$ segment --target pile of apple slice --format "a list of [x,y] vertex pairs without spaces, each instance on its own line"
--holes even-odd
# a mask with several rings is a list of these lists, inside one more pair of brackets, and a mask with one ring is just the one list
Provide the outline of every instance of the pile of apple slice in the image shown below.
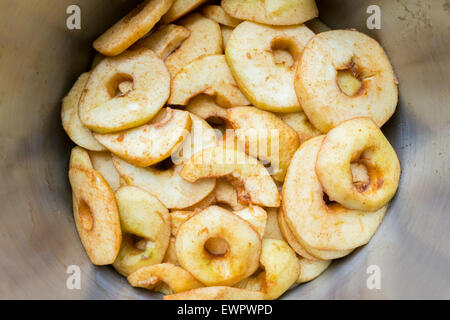
[[[330,264],[332,259],[346,255],[353,250],[321,250],[299,240],[285,211],[297,202],[295,190],[281,193],[287,172],[291,180],[297,173],[291,162],[299,147],[322,133],[308,121],[294,89],[296,68],[303,49],[316,33],[328,29],[317,19],[318,11],[314,0],[224,0],[201,7],[206,0],[147,0],[93,42],[97,53],[91,70],[81,75],[63,102],[61,114],[64,129],[75,144],[70,159],[69,177],[73,193],[73,212],[79,236],[89,258],[96,265],[111,265],[134,286],[164,293],[166,299],[276,299],[293,286],[317,278]],[[367,179],[364,169],[355,170],[355,183]],[[198,248],[193,245],[205,231],[210,239]],[[247,241],[250,247],[244,251],[242,244]],[[207,223],[211,217],[216,217],[211,226]],[[381,221],[380,214],[373,219]]]

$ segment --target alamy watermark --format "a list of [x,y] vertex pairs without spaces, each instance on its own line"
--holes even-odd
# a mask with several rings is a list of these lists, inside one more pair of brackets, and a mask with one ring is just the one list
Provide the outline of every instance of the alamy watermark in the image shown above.
[[67,7],[66,12],[69,15],[66,21],[66,25],[69,30],[80,30],[81,28],[81,8],[77,5],[71,5]]

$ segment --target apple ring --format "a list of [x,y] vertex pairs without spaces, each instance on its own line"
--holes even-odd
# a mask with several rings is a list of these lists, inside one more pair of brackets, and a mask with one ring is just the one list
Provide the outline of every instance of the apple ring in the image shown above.
[[117,156],[136,166],[147,167],[158,163],[171,156],[174,151],[181,145],[190,132],[192,123],[189,112],[168,108],[164,108],[152,121],[144,125],[131,129],[115,133],[103,134],[94,133],[94,137],[109,150]]
[[299,102],[294,89],[295,65],[291,67],[281,64],[277,64],[274,55],[274,49],[288,49],[295,61],[309,40],[314,36],[313,32],[303,25],[283,27],[273,27],[246,21],[235,28],[227,42],[226,51],[226,57],[232,73],[245,96],[255,107],[275,112],[292,112],[301,111],[302,107]]
[[319,13],[316,4],[314,0],[254,0],[250,1],[234,0],[222,0],[221,5],[224,10],[232,17],[243,20],[247,20],[270,25],[296,25],[317,17]]
[[96,265],[107,265],[113,263],[117,256],[119,251],[122,239],[118,210],[113,193],[109,186],[102,176],[96,171],[92,169],[79,167],[71,167],[69,170],[69,178],[73,194],[73,213],[76,226],[80,239],[91,262]]
[[[192,274],[196,278],[206,285],[210,286],[219,285],[233,285],[254,273],[257,269],[259,265],[259,257],[261,250],[261,239],[257,232],[245,221],[236,215],[222,208],[216,206],[212,206],[196,215],[181,225],[176,238],[176,248],[177,256],[181,266]],[[215,256],[209,253],[205,248],[207,241],[216,238],[220,238],[225,240],[228,244],[228,249],[224,256]]]
[[321,134],[321,132],[312,125],[308,119],[304,112],[300,111],[301,112],[289,113],[277,113],[276,115],[288,125],[294,129],[298,134],[300,141],[300,145],[306,141],[312,138]]
[[78,111],[79,109],[79,101],[88,81],[90,73],[86,72],[80,76],[62,102],[61,117],[63,128],[72,141],[83,148],[94,151],[104,151],[106,150],[94,137],[92,133],[88,128],[84,126],[79,117]]
[[128,282],[134,287],[138,287],[147,289],[165,294],[174,294],[202,287],[204,286],[193,277],[190,273],[179,267],[169,263],[165,263],[142,267],[127,277]]
[[[398,100],[397,81],[390,62],[383,49],[377,41],[359,32],[351,30],[335,30],[318,34],[307,44],[299,61],[295,79],[295,88],[299,101],[312,124],[322,132],[326,133],[341,122],[357,117],[370,117],[380,127],[391,117],[395,110]],[[341,83],[352,86],[354,79],[358,80],[356,89],[349,95],[344,92],[345,87],[339,83],[340,70],[347,74],[347,80]]]
[[[92,71],[85,89],[80,101],[79,110],[79,116],[84,125],[95,132],[102,133],[115,132],[139,126],[148,122],[158,113],[168,99],[170,92],[170,76],[162,60],[150,50],[146,48],[127,52],[117,57],[106,58]],[[125,82],[133,82],[132,91],[117,94],[119,85]]]
[[386,206],[375,212],[369,212],[346,209],[337,203],[327,205],[324,200],[324,192],[315,171],[316,159],[325,136],[319,136],[305,142],[295,154],[290,165],[282,191],[283,205],[286,221],[291,231],[302,246],[323,250],[349,250],[366,244],[378,228],[386,211]]
[[114,268],[123,275],[127,276],[139,269],[145,266],[157,264],[161,263],[164,257],[169,244],[170,236],[170,221],[169,212],[159,200],[143,190],[135,187],[127,186],[120,188],[116,193],[117,204],[119,209],[122,231],[124,235],[121,248],[117,258],[113,264]]
[[93,45],[96,50],[107,56],[115,56],[121,54],[138,40],[147,34],[170,8],[175,0],[148,0],[143,2],[137,7],[119,21],[96,40]]
[[[329,199],[337,202],[349,209],[371,211],[379,210],[389,202],[395,194],[398,187],[400,175],[400,164],[394,149],[375,123],[370,118],[357,118],[344,122],[330,131],[327,135],[319,151],[316,164],[317,175],[322,186]],[[351,166],[351,162],[358,162],[367,168],[369,176],[369,184],[354,184]]]

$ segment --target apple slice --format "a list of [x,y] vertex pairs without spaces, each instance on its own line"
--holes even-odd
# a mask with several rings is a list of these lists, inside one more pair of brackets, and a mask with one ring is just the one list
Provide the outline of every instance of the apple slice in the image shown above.
[[197,280],[188,272],[180,267],[167,263],[148,266],[142,267],[127,277],[128,282],[134,287],[138,287],[147,289],[165,294],[171,294],[178,293],[202,287],[204,285]]
[[174,51],[190,36],[191,32],[185,27],[172,24],[168,25],[162,25],[154,32],[147,37],[142,39],[135,43],[131,49],[147,48],[151,50],[164,60]]
[[230,149],[222,147],[215,147],[202,150],[194,155],[190,160],[186,162],[180,173],[181,177],[192,183],[198,180],[206,178],[215,178],[228,177],[237,188],[240,200],[254,204],[269,207],[278,207],[280,204],[280,199],[277,187],[264,166],[256,159],[247,155],[243,152],[234,149]]
[[96,151],[102,151],[106,150],[93,136],[91,131],[86,127],[84,126],[79,117],[78,110],[79,103],[82,93],[86,86],[90,74],[87,72],[80,76],[66,97],[63,99],[61,113],[62,124],[64,129],[73,142],[86,149]]
[[194,13],[181,20],[178,24],[188,29],[191,33],[190,37],[183,42],[181,46],[166,59],[165,63],[172,78],[186,65],[192,61],[203,55],[223,54],[222,39],[220,27],[218,23],[205,17],[198,13]]
[[[98,133],[109,133],[129,129],[146,123],[152,119],[164,105],[169,96],[170,89],[170,76],[162,60],[149,49],[140,49],[127,52],[117,57],[106,58],[92,71],[80,101],[79,110],[80,119],[86,127]],[[125,82],[133,82],[132,90],[128,92],[121,92],[118,87]]]
[[294,89],[294,81],[296,64],[290,67],[283,64],[277,64],[274,55],[274,50],[288,50],[296,61],[309,40],[314,36],[313,32],[303,25],[284,27],[273,27],[245,21],[235,28],[227,42],[226,53],[227,60],[233,75],[241,90],[254,106],[263,109],[276,112],[293,112],[302,110]]
[[242,20],[234,18],[229,15],[225,12],[221,6],[217,5],[207,5],[203,7],[202,8],[202,13],[208,18],[213,20],[222,25],[224,25],[230,27],[235,27],[242,22]]
[[151,167],[145,168],[136,167],[119,158],[114,156],[113,162],[117,170],[126,183],[143,189],[155,196],[169,209],[182,209],[193,205],[199,202],[210,194],[213,190],[215,186],[215,179],[207,179],[193,183],[187,181],[180,177],[179,172],[180,168],[178,166],[164,171],[161,171]]
[[256,158],[270,163],[275,181],[283,181],[292,157],[300,145],[300,141],[297,132],[272,113],[258,109],[254,107],[235,107],[227,110],[228,120],[235,131],[235,134],[239,142],[246,146],[247,153]]
[[301,112],[287,113],[277,113],[276,116],[277,116],[297,132],[300,140],[300,144],[301,144],[310,139],[321,134],[321,132],[311,124],[304,112],[300,111]]
[[198,7],[205,2],[207,1],[205,0],[175,0],[175,1],[172,6],[167,13],[163,16],[162,21],[163,23],[167,24],[172,22],[192,11]]
[[319,12],[314,0],[251,0],[247,1],[235,0],[222,0],[221,5],[226,12],[233,17],[238,19],[245,20],[271,25],[296,25],[317,17]]
[[187,291],[172,295],[164,296],[164,300],[264,300],[264,294],[260,292],[236,288],[232,287],[221,286],[217,287],[207,287],[195,289]]
[[69,169],[69,178],[73,194],[73,213],[76,226],[81,241],[91,262],[96,265],[105,265],[112,264],[115,260],[118,254],[122,240],[122,236],[118,211],[113,192],[105,180],[99,173],[92,169],[86,169],[78,167],[73,167]]
[[236,287],[245,289],[261,291],[264,295],[265,300],[271,300],[276,299],[289,289],[295,283],[299,276],[300,272],[300,265],[294,251],[289,246],[285,241],[272,239],[264,239],[262,243],[262,250],[260,260],[261,265],[264,270],[240,282]]
[[130,47],[134,43],[148,33],[161,18],[167,12],[174,2],[174,0],[146,0],[119,21],[96,40],[93,45],[96,50],[107,56],[115,56],[120,54]]
[[228,66],[224,55],[211,55],[201,57],[184,66],[182,70],[172,79],[171,86],[171,94],[168,103],[174,105],[187,105],[191,98],[202,93],[215,97],[217,104],[226,107],[249,105],[249,102],[238,88]]
[[[139,269],[145,266],[157,264],[161,263],[164,257],[169,244],[170,234],[170,223],[168,210],[164,206],[158,199],[141,189],[130,186],[123,186],[115,194],[119,210],[121,226],[124,236],[121,248],[117,258],[114,262],[113,267],[121,274],[127,276]],[[136,237],[141,240],[136,242]]]
[[122,132],[107,134],[95,134],[96,139],[114,154],[134,165],[142,167],[146,167],[157,163],[171,156],[172,152],[181,144],[189,133],[191,126],[191,119],[189,113],[184,111],[165,108],[148,124]]

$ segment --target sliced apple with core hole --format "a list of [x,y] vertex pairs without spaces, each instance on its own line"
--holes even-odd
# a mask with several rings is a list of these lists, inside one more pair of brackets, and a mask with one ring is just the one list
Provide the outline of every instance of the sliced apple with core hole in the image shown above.
[[[92,71],[80,100],[79,115],[83,124],[90,129],[99,133],[109,133],[129,129],[147,123],[158,113],[168,99],[170,91],[170,76],[164,63],[157,55],[150,50],[145,48],[137,50],[128,51],[119,56],[106,58]],[[125,82],[132,82],[131,91],[123,92],[118,88]]]
[[235,107],[227,110],[228,120],[235,131],[235,134],[239,142],[246,146],[247,153],[256,158],[266,161],[270,163],[274,178],[278,181],[283,181],[291,159],[294,154],[300,145],[300,141],[297,132],[272,113],[258,109],[254,107]]
[[127,277],[128,282],[134,287],[138,287],[147,289],[165,294],[173,294],[182,292],[202,287],[205,286],[197,280],[188,272],[180,267],[167,263],[148,266],[142,267]]
[[247,20],[270,25],[296,25],[317,17],[319,13],[316,4],[314,0],[251,0],[247,1],[237,0],[222,0],[221,5],[226,12],[233,17],[243,20]]
[[187,64],[203,55],[219,54],[223,53],[222,44],[222,37],[220,27],[218,23],[205,17],[198,13],[194,13],[181,20],[178,24],[188,29],[192,34],[182,43],[180,47],[171,54],[165,61],[168,70],[172,78]]
[[174,51],[190,36],[191,32],[185,27],[172,24],[168,25],[162,25],[154,32],[147,37],[142,39],[135,43],[131,49],[148,48],[154,52],[164,60]]
[[221,147],[215,147],[202,150],[194,155],[190,160],[186,162],[180,174],[183,178],[190,182],[201,181],[206,178],[216,178],[225,177],[229,178],[237,189],[241,200],[253,204],[269,207],[278,207],[280,204],[280,198],[277,187],[264,166],[256,159],[238,150]]
[[116,203],[113,192],[106,181],[99,173],[92,169],[86,169],[78,167],[71,167],[69,171],[69,178],[73,194],[73,211],[75,223],[82,243],[91,262],[96,265],[105,265],[112,264],[115,260],[119,251],[122,239],[118,209]]
[[139,127],[116,133],[106,134],[95,134],[96,139],[114,154],[134,165],[142,167],[146,167],[157,163],[171,156],[172,152],[182,143],[190,131],[192,122],[189,113],[184,111],[165,108],[149,123]]
[[78,111],[79,101],[89,79],[89,73],[83,73],[78,79],[66,97],[63,99],[61,113],[62,124],[64,129],[73,142],[80,146],[89,150],[98,151],[102,151],[106,150],[93,136],[91,131],[86,127],[84,126],[79,117]]
[[171,94],[168,103],[174,105],[187,105],[190,99],[202,93],[215,97],[216,103],[224,107],[241,106],[250,104],[238,87],[232,75],[228,66],[224,55],[212,55],[201,57],[184,66],[182,70],[172,79],[171,86]]
[[242,22],[242,20],[234,18],[229,15],[225,12],[221,6],[217,5],[206,5],[201,10],[204,15],[208,18],[213,20],[222,25],[230,27],[235,27]]
[[126,183],[143,189],[155,196],[169,209],[182,209],[194,205],[202,200],[206,197],[214,190],[215,184],[215,179],[205,179],[192,184],[179,176],[179,166],[163,171],[151,167],[145,168],[141,168],[134,166],[119,158],[114,156],[113,162],[117,170]]
[[162,21],[164,24],[170,23],[174,21],[192,11],[202,4],[203,3],[207,1],[205,0],[175,0],[175,1],[172,6],[167,13],[163,16]]
[[241,90],[254,106],[263,109],[276,112],[293,112],[302,110],[294,89],[294,81],[296,64],[289,67],[282,63],[276,63],[274,50],[286,50],[292,55],[294,62],[299,57],[304,47],[315,34],[305,26],[273,27],[245,21],[235,28],[227,42],[226,55],[229,66]]

